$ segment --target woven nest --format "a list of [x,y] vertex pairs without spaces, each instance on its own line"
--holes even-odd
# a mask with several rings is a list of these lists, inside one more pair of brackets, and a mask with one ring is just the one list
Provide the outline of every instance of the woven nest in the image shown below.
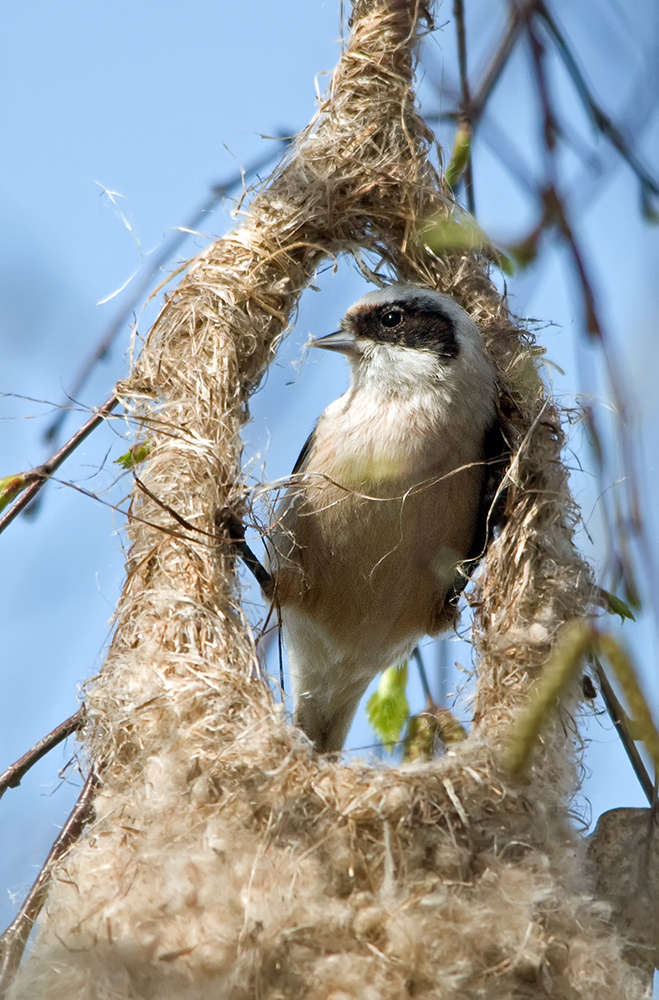
[[[487,997],[633,998],[643,996],[643,986],[623,960],[604,907],[591,898],[581,842],[568,821],[569,800],[575,789],[577,745],[569,700],[547,727],[524,784],[511,782],[502,763],[511,719],[566,620],[584,615],[592,592],[589,571],[572,543],[574,513],[566,484],[559,417],[535,372],[533,339],[516,325],[488,276],[487,252],[431,253],[422,236],[430,225],[459,213],[428,158],[434,139],[417,113],[411,88],[416,41],[429,22],[428,10],[413,0],[363,0],[355,5],[350,37],[318,115],[250,206],[241,227],[200,254],[166,302],[134,370],[118,390],[129,411],[148,425],[152,448],[132,500],[131,547],[112,647],[100,675],[88,686],[86,748],[104,767],[93,823],[58,867],[33,953],[19,974],[11,996],[25,998],[284,998]],[[506,524],[486,555],[472,590],[479,681],[471,737],[438,763],[388,770],[319,758],[283,717],[258,674],[254,644],[238,601],[231,550],[215,538],[214,512],[242,501],[239,431],[248,416],[248,404],[320,262],[360,247],[395,277],[450,292],[478,322],[499,373],[502,412],[512,450]]]

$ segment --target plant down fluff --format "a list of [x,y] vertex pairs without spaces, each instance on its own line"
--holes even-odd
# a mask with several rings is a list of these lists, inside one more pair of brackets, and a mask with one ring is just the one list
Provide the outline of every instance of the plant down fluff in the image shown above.
[[[13,985],[13,1000],[254,1000],[381,1000],[400,997],[505,1000],[546,995],[564,1000],[637,1000],[644,986],[623,959],[605,907],[593,898],[580,839],[568,822],[568,805],[576,785],[576,745],[568,705],[546,731],[526,782],[512,784],[500,763],[511,720],[565,620],[585,613],[591,590],[590,573],[572,543],[574,515],[561,456],[562,435],[558,416],[535,371],[531,338],[514,323],[487,275],[487,260],[472,250],[439,257],[423,247],[422,229],[456,210],[427,158],[433,140],[416,111],[411,88],[416,41],[428,12],[415,0],[358,0],[348,42],[318,116],[252,203],[240,228],[201,253],[165,304],[131,376],[118,388],[128,410],[148,425],[153,448],[140,477],[160,504],[138,488],[133,495],[127,577],[108,660],[87,689],[86,751],[104,766],[94,821],[58,867],[33,949]],[[380,255],[396,278],[450,292],[478,322],[498,373],[513,458],[506,525],[489,550],[473,590],[479,679],[474,729],[463,745],[436,764],[390,770],[318,759],[278,711],[256,671],[255,651],[236,596],[231,550],[214,539],[214,512],[240,496],[239,437],[250,391],[259,383],[304,289],[322,260],[359,247]],[[171,507],[191,528],[166,513]]]

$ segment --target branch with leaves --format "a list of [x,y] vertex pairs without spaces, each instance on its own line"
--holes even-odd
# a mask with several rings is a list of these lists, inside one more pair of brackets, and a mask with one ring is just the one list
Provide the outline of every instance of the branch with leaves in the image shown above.
[[56,451],[46,462],[27,472],[6,476],[0,480],[0,510],[9,507],[0,519],[0,533],[34,500],[50,477],[88,436],[108,418],[120,401],[113,393],[69,440]]

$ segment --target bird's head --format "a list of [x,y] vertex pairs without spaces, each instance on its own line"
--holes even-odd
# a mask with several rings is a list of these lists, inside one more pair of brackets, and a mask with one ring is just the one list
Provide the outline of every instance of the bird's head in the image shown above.
[[452,373],[474,366],[482,368],[485,358],[481,334],[471,317],[451,296],[411,284],[394,284],[364,296],[350,307],[336,332],[310,342],[311,346],[341,352],[347,356],[353,367],[353,385],[371,385],[376,380],[385,392],[411,389],[451,381]]

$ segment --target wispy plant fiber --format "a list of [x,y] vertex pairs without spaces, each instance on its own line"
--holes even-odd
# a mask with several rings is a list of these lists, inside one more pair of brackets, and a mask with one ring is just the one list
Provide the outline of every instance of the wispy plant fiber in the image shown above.
[[[623,961],[604,906],[592,900],[580,840],[568,822],[569,799],[575,787],[575,740],[568,705],[547,728],[526,784],[514,784],[503,768],[502,748],[516,707],[547,658],[561,623],[585,613],[590,596],[590,573],[572,544],[573,513],[560,456],[562,437],[558,416],[535,371],[531,338],[516,326],[488,276],[486,260],[470,248],[435,256],[423,246],[422,229],[455,209],[428,157],[433,139],[415,109],[412,81],[417,40],[429,20],[424,5],[413,0],[358,0],[349,39],[318,115],[245,213],[241,227],[197,256],[165,305],[130,376],[118,389],[129,410],[149,423],[152,448],[134,492],[127,577],[108,660],[87,691],[86,748],[105,767],[94,822],[58,868],[34,949],[15,982],[12,997],[54,1000],[180,1000],[450,998],[556,997],[562,1000],[629,1000],[643,996],[642,984]],[[476,721],[472,735],[439,763],[392,770],[318,759],[276,708],[258,674],[253,642],[239,607],[230,548],[215,538],[215,511],[227,505],[241,507],[240,430],[248,416],[249,401],[321,260],[358,248],[380,255],[398,279],[423,283],[455,295],[480,324],[500,374],[503,412],[513,452],[507,522],[480,569],[474,594],[479,672]]]

